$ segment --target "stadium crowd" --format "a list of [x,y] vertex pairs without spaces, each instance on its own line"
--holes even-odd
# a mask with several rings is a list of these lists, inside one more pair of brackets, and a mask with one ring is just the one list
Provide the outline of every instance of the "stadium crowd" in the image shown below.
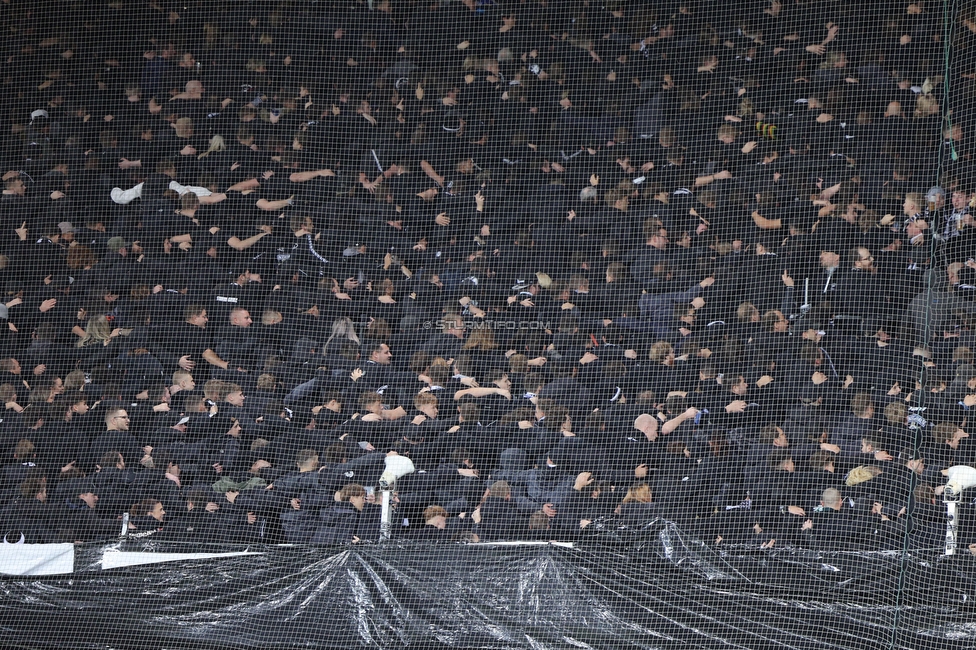
[[98,540],[118,535],[127,512],[129,535],[201,542],[352,543],[379,538],[378,478],[390,453],[410,457],[417,471],[397,481],[395,537],[433,541],[581,538],[591,531],[669,519],[711,544],[793,545],[824,549],[931,548],[943,545],[945,469],[976,462],[967,419],[976,403],[976,237],[970,107],[976,88],[976,12],[944,15],[942,3],[493,1],[227,2],[3,2],[0,231],[0,523],[6,543]]

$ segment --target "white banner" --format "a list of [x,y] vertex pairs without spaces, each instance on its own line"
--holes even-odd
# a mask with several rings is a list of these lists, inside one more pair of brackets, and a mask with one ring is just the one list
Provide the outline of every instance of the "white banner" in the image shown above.
[[74,572],[74,545],[70,543],[52,544],[18,544],[0,543],[0,573],[7,575],[17,575],[28,576],[66,574]]
[[226,558],[231,557],[263,554],[254,552],[208,553],[169,553],[147,552],[127,552],[108,550],[103,554],[102,565],[102,570],[124,567],[151,564],[192,560]]

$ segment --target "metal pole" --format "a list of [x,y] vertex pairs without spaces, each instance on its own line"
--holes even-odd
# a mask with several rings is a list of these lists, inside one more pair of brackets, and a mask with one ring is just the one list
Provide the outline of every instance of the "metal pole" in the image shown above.
[[946,501],[946,530],[945,553],[946,556],[954,555],[957,547],[957,531],[958,523],[956,506],[958,501]]
[[380,541],[385,541],[391,538],[392,525],[391,522],[391,491],[386,485],[381,493],[381,522]]

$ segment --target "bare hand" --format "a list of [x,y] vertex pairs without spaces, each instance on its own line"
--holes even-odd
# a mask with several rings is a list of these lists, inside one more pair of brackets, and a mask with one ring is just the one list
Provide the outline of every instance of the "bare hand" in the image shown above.
[[725,408],[727,413],[743,413],[748,405],[746,401],[742,400],[734,400],[728,404]]

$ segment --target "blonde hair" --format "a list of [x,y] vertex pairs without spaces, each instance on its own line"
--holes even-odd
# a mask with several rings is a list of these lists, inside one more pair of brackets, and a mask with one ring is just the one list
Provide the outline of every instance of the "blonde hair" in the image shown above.
[[331,334],[324,344],[323,350],[336,338],[349,340],[357,344],[361,344],[361,340],[355,330],[355,326],[350,318],[346,317],[342,317],[337,319],[333,322]]
[[646,483],[640,483],[632,486],[628,491],[621,503],[624,504],[633,502],[644,503],[652,503],[652,494],[649,485]]
[[431,505],[424,510],[423,516],[425,523],[430,521],[435,517],[439,516],[448,517],[448,512],[442,506],[436,505]]
[[177,137],[190,137],[188,136],[181,136],[180,133],[185,133],[188,128],[192,135],[193,128],[193,120],[188,117],[179,117],[175,122],[176,131]]
[[506,481],[495,481],[490,488],[490,496],[505,499],[510,498],[511,494],[511,489],[510,484]]
[[519,353],[512,355],[509,359],[509,367],[512,373],[525,373],[528,369],[527,363],[528,359],[526,355]]
[[939,101],[934,97],[930,95],[919,95],[916,101],[916,106],[914,116],[918,118],[922,117],[922,118],[938,114],[940,111]]
[[664,361],[670,355],[674,353],[674,349],[672,345],[665,341],[657,341],[650,347],[649,360],[660,363]]
[[737,309],[737,317],[740,323],[745,323],[752,322],[753,316],[759,314],[758,308],[752,303],[747,301],[740,304]]
[[198,156],[198,159],[202,159],[215,152],[222,152],[226,150],[226,144],[222,135],[216,134],[210,139],[208,150]]
[[462,350],[493,350],[499,348],[492,330],[488,328],[474,328],[471,332],[468,338],[462,346]]
[[111,325],[106,316],[100,315],[89,320],[86,329],[85,335],[76,343],[76,347],[84,347],[98,343],[104,343],[111,339],[111,334],[112,330]]

